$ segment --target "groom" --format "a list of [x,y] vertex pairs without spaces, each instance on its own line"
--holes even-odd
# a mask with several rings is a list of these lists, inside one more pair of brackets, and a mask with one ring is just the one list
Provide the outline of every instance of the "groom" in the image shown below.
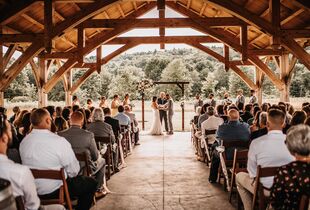
[[[167,111],[164,109],[159,109],[160,119],[161,124],[163,119],[164,119],[165,127],[166,132],[168,132],[169,128],[168,130],[167,114]],[[160,99],[159,97],[157,101],[158,105],[163,106],[167,103],[167,101],[165,97],[166,96],[164,92],[161,92],[160,95]]]
[[169,130],[167,134],[168,134],[172,135],[173,133],[173,127],[172,118],[174,113],[173,106],[173,101],[170,95],[168,94],[166,94],[166,98],[167,102],[165,106],[166,106],[166,110],[168,111],[168,118]]

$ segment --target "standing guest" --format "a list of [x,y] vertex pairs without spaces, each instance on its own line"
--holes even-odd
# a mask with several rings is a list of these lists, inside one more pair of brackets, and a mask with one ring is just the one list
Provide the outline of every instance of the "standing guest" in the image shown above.
[[72,114],[70,120],[71,127],[68,129],[59,133],[59,135],[63,137],[71,144],[72,148],[75,153],[80,153],[87,152],[90,161],[90,167],[92,171],[92,174],[98,182],[97,186],[97,190],[95,194],[96,198],[103,197],[106,193],[103,186],[104,182],[105,170],[105,163],[104,159],[100,157],[100,154],[97,148],[93,133],[82,129],[83,124],[84,120],[83,114],[78,111],[73,113]]
[[259,112],[258,111],[257,116],[259,116],[258,122],[259,124],[259,129],[252,132],[251,133],[250,139],[253,140],[257,138],[267,134],[268,133],[267,124],[267,112]]
[[120,106],[119,97],[118,95],[114,95],[113,99],[111,103],[111,113],[112,117],[116,116],[118,112],[118,107]]
[[214,98],[214,94],[212,93],[210,93],[209,96],[209,102],[211,106],[215,108],[216,106],[216,102]]
[[[239,113],[236,109],[233,108],[228,111],[229,121],[220,125],[217,131],[216,135],[218,139],[225,142],[226,141],[232,141],[236,140],[245,141],[249,141],[250,133],[248,124],[243,122],[240,122],[239,119],[240,118]],[[211,164],[209,180],[210,183],[215,183],[217,179],[219,165],[220,163],[220,158],[218,153],[215,153],[212,157]],[[227,160],[232,160],[233,156],[233,152],[235,148],[229,148],[231,149],[225,151],[226,155]],[[238,147],[238,145],[235,146]]]
[[128,92],[127,95],[126,93],[123,101],[123,106],[129,105],[130,106],[131,106],[129,96]]
[[40,200],[37,194],[34,178],[31,172],[28,167],[23,165],[14,163],[13,161],[9,160],[6,154],[9,145],[12,141],[12,137],[11,126],[4,115],[0,113],[0,174],[0,178],[10,181],[14,197],[22,196],[25,210],[43,209],[50,210],[64,210],[65,208],[60,205],[53,205],[42,207],[40,209]]
[[224,101],[223,99],[224,105],[228,105],[232,104],[232,100],[230,99],[229,98],[229,94],[226,92],[224,95]]
[[13,111],[14,114],[13,115],[9,120],[10,123],[13,123],[15,119],[18,115],[20,112],[20,108],[18,106],[14,106],[12,111]]
[[310,183],[309,179],[310,165],[310,127],[305,125],[297,125],[288,130],[286,138],[286,145],[290,153],[295,157],[295,161],[292,162],[279,168],[274,178],[273,184],[271,189],[270,198],[271,204],[275,210],[285,209],[288,210],[295,209],[299,209],[300,200],[302,195],[310,196]]
[[[252,199],[254,191],[254,187],[253,183],[257,174],[257,167],[259,164],[262,168],[269,167],[275,167],[284,165],[289,163],[293,161],[294,157],[290,154],[285,144],[285,140],[286,136],[283,134],[282,129],[285,122],[285,114],[281,111],[277,109],[270,109],[267,118],[267,122],[268,134],[256,139],[252,141],[250,146],[248,156],[247,169],[248,173],[244,172],[241,172],[236,175],[236,182],[238,191],[244,206],[244,210],[250,210],[252,205]],[[267,177],[260,180],[264,187],[269,189],[273,183],[273,177]]]
[[244,95],[243,94],[243,90],[241,89],[240,88],[237,92],[238,96],[237,94],[236,103],[236,105],[238,109],[242,111],[244,109],[245,99]]
[[247,104],[244,109],[244,111],[242,115],[240,116],[243,121],[244,122],[246,122],[247,123],[249,119],[253,118],[252,112],[253,108],[253,105],[251,104]]
[[124,113],[124,106],[120,105],[118,108],[118,113],[115,117],[114,115],[114,119],[117,119],[118,120],[120,125],[127,126],[130,128],[131,122],[130,118]]
[[198,106],[202,107],[203,105],[203,101],[200,97],[200,94],[197,94],[195,98],[194,105],[194,110],[196,111]]
[[76,105],[80,106],[80,102],[77,96],[75,94],[72,98],[72,107]]
[[251,104],[253,104],[257,103],[257,97],[255,95],[255,90],[251,90],[250,93],[251,94],[249,102]]
[[91,110],[91,112],[94,108],[93,103],[91,99],[87,99],[87,109]]
[[105,117],[104,122],[105,122],[112,126],[112,127],[114,134],[115,137],[118,138],[120,133],[120,125],[118,120],[113,118],[112,119],[111,112],[110,108],[106,108],[102,111],[104,111],[104,115]]
[[[71,196],[78,198],[77,210],[89,210],[93,201],[93,197],[97,188],[97,181],[89,177],[77,176],[80,169],[79,163],[77,160],[70,144],[66,139],[55,134],[50,131],[51,125],[52,124],[49,112],[44,109],[37,109],[31,113],[31,122],[34,129],[25,137],[20,146],[20,153],[23,164],[35,169],[52,169],[57,170],[64,168],[67,178],[68,189]],[[59,180],[40,179],[36,181],[37,193],[42,196],[42,199],[57,198],[59,193],[59,189],[63,182]]]
[[106,97],[104,96],[103,95],[100,99],[99,108],[105,109],[103,108],[108,108],[108,104],[106,100]]
[[133,126],[133,130],[135,142],[135,145],[140,145],[139,140],[139,131],[138,122],[136,118],[136,116],[132,111],[131,107],[129,105],[125,105],[127,106],[124,106],[125,112],[125,114],[129,117],[131,122],[132,122]]
[[112,147],[114,164],[115,168],[115,171],[118,172],[119,170],[117,166],[118,166],[118,149],[115,136],[111,125],[105,122],[104,121],[104,114],[101,108],[96,108],[93,113],[92,119],[92,123],[87,126],[87,130],[91,132],[97,137],[108,137],[110,136],[112,144],[111,147]]

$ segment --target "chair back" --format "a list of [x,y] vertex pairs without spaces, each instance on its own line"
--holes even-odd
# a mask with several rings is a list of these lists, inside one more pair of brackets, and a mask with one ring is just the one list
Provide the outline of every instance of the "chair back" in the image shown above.
[[13,191],[11,187],[11,183],[7,180],[3,179],[0,178],[0,209],[8,209],[13,210],[17,209],[16,206],[13,194]]
[[299,209],[300,210],[308,210],[309,208],[309,196],[305,195],[302,195],[300,202]]
[[103,137],[95,136],[95,139],[96,143],[100,143],[98,142],[105,144],[110,144],[111,142],[111,136],[105,136]]
[[126,125],[120,125],[120,129],[121,133],[123,133],[127,131],[128,130],[128,126]]
[[89,163],[89,158],[87,152],[82,152],[84,153],[75,153],[75,155],[78,161],[84,164],[85,168],[84,166],[83,171],[85,173],[82,173],[87,175],[85,176],[91,176],[91,169]]
[[16,198],[15,196],[15,201],[17,209],[18,210],[25,210],[25,208],[23,198],[22,196],[17,196]]
[[[252,206],[252,210],[254,210],[257,200],[258,196],[259,198],[259,203],[258,205],[260,210],[262,209],[266,209],[266,201],[267,199],[264,194],[264,189],[267,189],[265,188],[264,188],[260,181],[261,178],[275,176],[277,172],[278,167],[267,167],[263,168],[259,165],[258,164],[256,175],[254,187],[254,192]],[[269,190],[268,188],[267,190]]]
[[205,130],[205,134],[206,136],[209,135],[215,135],[217,130],[215,129],[211,130]]
[[239,170],[237,169],[246,168],[248,157],[248,151],[247,149],[241,150],[235,149],[234,154],[233,162],[233,166],[232,170],[234,174],[235,172]]
[[223,153],[223,157],[227,166],[228,166],[233,164],[233,158],[232,160],[228,160],[226,151],[227,152],[231,151],[230,155],[233,151],[231,150],[237,148],[248,149],[249,147],[249,141],[233,140],[228,141],[226,140],[227,141],[222,141],[222,144],[225,148],[225,152]]
[[[31,171],[35,179],[45,179],[62,180],[63,184],[59,191],[59,199],[58,199],[55,201],[51,199],[50,201],[48,200],[42,200],[42,204],[59,204],[63,205],[65,202],[65,201],[66,198],[66,202],[69,210],[72,210],[72,206],[70,197],[66,180],[65,173],[63,168],[59,169],[61,170],[45,170],[35,169],[31,169]],[[65,195],[65,200],[64,196]]]

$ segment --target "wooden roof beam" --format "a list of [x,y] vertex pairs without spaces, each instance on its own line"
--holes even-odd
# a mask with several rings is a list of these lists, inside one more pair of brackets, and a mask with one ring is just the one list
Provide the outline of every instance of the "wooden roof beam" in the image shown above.
[[6,52],[3,57],[3,68],[5,69],[7,66],[10,60],[17,48],[17,45],[15,44],[11,44],[8,48]]
[[247,26],[245,25],[243,26],[242,26],[240,30],[241,30],[240,35],[241,33],[240,40],[240,41],[242,48],[241,55],[242,53],[242,60],[245,61],[248,59],[248,54],[247,56],[248,50],[248,35]]
[[225,45],[224,44],[224,48],[223,50],[225,61],[224,59],[224,64],[226,72],[229,70],[230,59],[229,56],[229,46]]
[[[128,18],[124,19],[92,19],[85,21],[78,26],[80,28],[105,28],[109,29],[109,28],[113,29],[116,25],[123,24],[129,21],[133,21],[136,23],[136,27],[148,27],[146,28],[152,27],[152,28],[161,26],[160,22],[159,24],[160,19],[154,18],[147,18],[131,19]],[[200,23],[207,26],[240,26],[245,24],[244,22],[239,20],[238,18],[230,17],[218,17],[216,18],[195,18],[195,22],[196,21],[202,22]],[[190,22],[191,22],[193,18],[166,18],[162,20],[162,24],[163,24],[167,27],[181,27],[188,26]]]
[[271,21],[272,27],[273,27],[275,32],[273,34],[271,40],[271,44],[273,49],[279,49],[280,47],[280,40],[279,35],[281,25],[280,24],[280,4],[281,6],[280,0],[270,0],[269,7],[271,11],[270,17],[271,15]]
[[39,68],[38,66],[34,61],[34,59],[31,59],[29,63],[31,67],[32,71],[36,84],[37,88],[41,88]]
[[43,40],[43,34],[1,34],[0,39],[0,43],[28,43]]
[[289,22],[294,18],[296,17],[305,11],[303,8],[301,8],[292,14],[288,16],[280,22],[281,27],[283,25],[284,25]]
[[207,4],[208,3],[204,2],[202,7],[199,12],[199,16],[203,16],[206,6],[207,8]]
[[117,4],[118,11],[120,12],[122,18],[126,18],[124,17],[126,16],[120,4]]
[[101,71],[101,66],[102,52],[102,46],[99,46],[96,50],[96,69],[99,74]]
[[159,14],[159,25],[160,23],[159,31],[159,35],[161,40],[160,45],[160,49],[165,49],[164,39],[165,35],[165,26],[164,22],[165,16],[165,10],[158,10]]
[[44,3],[44,43],[46,52],[49,53],[52,51],[52,40],[51,33],[53,29],[53,4],[52,0],[45,0]]

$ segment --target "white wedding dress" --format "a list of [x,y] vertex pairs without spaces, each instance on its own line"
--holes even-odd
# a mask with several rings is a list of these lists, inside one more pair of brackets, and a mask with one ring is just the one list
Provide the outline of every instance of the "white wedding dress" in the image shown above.
[[151,135],[163,135],[162,127],[160,122],[160,118],[159,111],[157,108],[152,107],[153,113],[153,119],[151,128],[148,133]]

